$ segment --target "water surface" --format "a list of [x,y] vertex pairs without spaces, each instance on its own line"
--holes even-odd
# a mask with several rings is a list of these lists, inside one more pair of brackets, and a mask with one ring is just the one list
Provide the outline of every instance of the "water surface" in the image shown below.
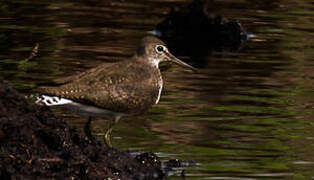
[[[122,120],[113,131],[113,146],[126,149],[158,152],[163,159],[172,159],[193,160],[201,165],[186,170],[186,179],[314,179],[314,120],[313,116],[314,50],[314,5],[306,0],[296,2],[270,1],[221,1],[218,12],[230,19],[237,18],[247,30],[256,36],[237,52],[213,52],[199,72],[193,73],[173,65],[162,72],[165,84],[160,103],[152,108],[147,114],[136,117],[129,117]],[[43,1],[26,0],[22,1],[0,1],[0,77],[10,81],[21,92],[28,93],[40,83],[50,82],[54,79],[78,73],[102,63],[120,61],[131,56],[141,38],[166,16],[171,7],[176,7],[188,4],[187,1],[154,0],[146,1],[108,1],[104,2],[92,1]],[[87,119],[57,109],[56,114],[64,117],[73,125],[82,128]],[[93,122],[93,130],[100,135],[106,128],[106,121],[99,120]],[[39,56],[29,62],[23,62],[37,42],[39,46]],[[178,176],[169,177],[169,179],[182,179]],[[189,58],[189,62],[197,61]]]

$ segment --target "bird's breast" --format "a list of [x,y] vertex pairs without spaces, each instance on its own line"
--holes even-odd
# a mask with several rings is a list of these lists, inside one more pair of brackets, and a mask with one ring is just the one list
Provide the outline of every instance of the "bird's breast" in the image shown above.
[[161,76],[159,76],[159,78],[156,84],[158,91],[157,97],[155,103],[155,104],[159,104],[158,103],[160,99],[161,94],[163,86],[163,81]]
[[133,92],[129,94],[130,96],[131,94],[132,98],[128,98],[129,103],[133,104],[133,107],[129,110],[133,111],[134,110],[138,111],[139,114],[144,112],[146,111],[153,106],[153,105],[158,103],[160,99],[163,86],[163,81],[160,72],[156,71],[154,75],[140,82],[135,82]]

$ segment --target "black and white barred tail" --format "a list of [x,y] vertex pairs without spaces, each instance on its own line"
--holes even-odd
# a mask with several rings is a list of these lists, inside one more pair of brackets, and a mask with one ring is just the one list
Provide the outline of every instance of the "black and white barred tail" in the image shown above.
[[32,94],[28,96],[25,96],[26,99],[30,99],[34,100],[36,104],[49,106],[64,105],[73,103],[73,101],[69,99],[59,97],[55,96],[46,95],[36,94]]

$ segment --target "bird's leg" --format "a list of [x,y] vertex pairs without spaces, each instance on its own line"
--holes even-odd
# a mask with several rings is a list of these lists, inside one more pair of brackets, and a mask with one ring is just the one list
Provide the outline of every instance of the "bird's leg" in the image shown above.
[[84,128],[85,135],[91,140],[93,140],[93,137],[91,133],[91,126],[90,128],[92,118],[90,117],[89,116],[88,121],[85,125]]
[[117,124],[120,118],[119,116],[118,116],[113,119],[115,120],[110,120],[109,129],[106,131],[104,139],[105,144],[109,147],[112,148],[111,138],[111,134],[112,130],[115,125],[116,124]]
[[109,126],[109,127],[105,134],[104,139],[105,144],[109,147],[112,148],[111,137],[111,133],[115,123],[114,122],[114,121],[110,119]]
[[[104,139],[105,144],[109,147],[112,148],[111,137],[112,127],[108,127],[110,128],[106,131]],[[110,119],[110,124],[112,124],[111,121]]]

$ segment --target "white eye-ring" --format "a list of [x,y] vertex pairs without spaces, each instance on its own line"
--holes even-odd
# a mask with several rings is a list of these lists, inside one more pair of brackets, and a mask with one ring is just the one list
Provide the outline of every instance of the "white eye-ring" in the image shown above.
[[156,52],[161,53],[163,53],[166,49],[166,47],[162,45],[158,45],[155,47],[156,51]]

